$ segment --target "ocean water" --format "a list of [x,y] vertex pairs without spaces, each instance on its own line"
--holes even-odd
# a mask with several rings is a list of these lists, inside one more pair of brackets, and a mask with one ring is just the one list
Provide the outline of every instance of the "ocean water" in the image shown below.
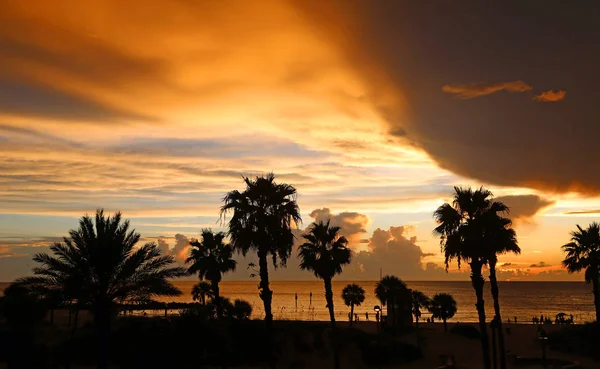
[[[594,320],[594,308],[591,287],[583,282],[499,282],[500,302],[504,320],[517,318],[518,322],[531,323],[532,317],[541,315],[553,317],[561,311],[573,315],[576,324]],[[324,294],[324,287],[322,281],[276,281],[271,283],[273,294],[272,310],[275,319],[306,320],[329,320]],[[451,321],[476,322],[478,318],[475,306],[475,294],[470,282],[456,281],[429,282],[407,281],[409,288],[419,290],[431,297],[436,293],[451,293],[457,301],[458,312]],[[349,308],[345,306],[341,297],[341,290],[349,283],[357,283],[364,288],[366,295],[364,303],[354,309],[361,320],[367,319],[365,313],[369,314],[370,321],[374,319],[374,306],[381,304],[374,295],[375,281],[350,282],[333,280],[335,316],[339,320],[347,319]],[[253,305],[253,318],[264,318],[264,307],[258,295],[258,281],[243,281],[237,282],[225,281],[220,284],[221,295],[233,299],[245,299]],[[191,301],[191,289],[195,282],[175,282],[184,294],[172,300],[183,301]],[[486,314],[491,319],[493,312],[492,298],[489,289],[490,285],[486,281],[485,289]],[[424,310],[422,319],[427,319],[428,313]],[[312,291],[312,303],[309,297]]]
[[[594,320],[594,308],[591,287],[583,282],[499,282],[501,308],[504,321],[517,317],[518,323],[531,323],[532,317],[541,315],[553,317],[561,311],[573,315],[576,323],[582,323]],[[275,319],[300,320],[328,320],[329,316],[326,307],[323,283],[319,280],[313,281],[275,281],[271,283],[273,294],[272,310]],[[458,311],[454,318],[449,321],[476,322],[478,318],[475,306],[475,294],[469,281],[443,281],[437,282],[407,281],[409,288],[419,290],[431,297],[436,293],[451,293],[457,301]],[[349,283],[357,283],[365,289],[366,298],[363,304],[355,309],[361,320],[365,320],[368,312],[370,321],[374,319],[373,307],[380,304],[374,295],[375,281],[350,282],[333,280],[335,314],[338,321],[347,319],[349,308],[344,305],[341,295],[342,288]],[[225,281],[220,284],[221,295],[232,299],[244,299],[253,306],[253,318],[264,318],[264,308],[258,294],[258,280],[250,281]],[[165,301],[191,302],[191,290],[196,281],[178,281],[173,283],[183,291],[181,296],[161,300]],[[493,315],[493,304],[487,281],[485,287],[486,313],[489,321]],[[9,283],[0,283],[0,290],[4,289]],[[422,319],[428,318],[428,313],[424,310]]]

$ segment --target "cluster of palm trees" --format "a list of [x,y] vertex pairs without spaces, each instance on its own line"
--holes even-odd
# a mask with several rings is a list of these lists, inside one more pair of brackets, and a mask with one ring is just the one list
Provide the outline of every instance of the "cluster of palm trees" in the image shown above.
[[[235,190],[225,194],[219,216],[228,231],[215,233],[208,229],[202,230],[201,240],[192,240],[188,268],[173,266],[173,257],[161,254],[155,243],[149,243],[137,248],[140,237],[118,213],[108,217],[99,209],[94,218],[87,216],[81,218],[78,229],[70,231],[63,241],[50,246],[53,255],[38,254],[32,259],[40,264],[34,270],[34,276],[19,279],[15,283],[34,294],[55,302],[88,309],[93,315],[100,340],[100,368],[106,368],[110,321],[120,303],[151,302],[157,296],[176,296],[182,292],[170,283],[171,279],[196,273],[201,281],[192,292],[194,299],[205,303],[210,298],[220,316],[237,303],[242,311],[243,301],[230,302],[220,296],[219,284],[224,274],[236,269],[233,252],[255,253],[258,259],[259,295],[263,302],[267,329],[272,325],[273,316],[271,306],[273,292],[269,282],[269,258],[273,267],[284,266],[291,255],[298,227],[301,222],[296,189],[291,185],[276,182],[273,173],[253,179],[243,178],[246,188],[242,191]],[[496,268],[499,254],[520,252],[506,205],[494,200],[491,192],[483,188],[477,189],[455,187],[452,202],[443,204],[433,213],[438,226],[433,230],[439,237],[447,268],[454,259],[460,266],[466,262],[470,268],[472,285],[475,291],[485,369],[491,369],[490,352],[483,295],[484,282],[483,269],[488,266],[496,323],[501,326],[497,329],[501,369],[506,369],[506,363]],[[312,223],[302,236],[303,242],[299,247],[300,268],[311,272],[323,281],[332,327],[335,328],[332,281],[353,258],[346,238],[340,235],[340,228],[327,222]],[[600,319],[600,226],[594,222],[590,227],[573,232],[572,242],[562,247],[567,254],[564,263],[570,273],[585,270],[585,279],[593,284],[597,318]],[[439,294],[430,299],[417,291],[412,292],[412,311],[418,324],[422,309],[426,308],[444,322],[456,312],[456,302],[448,294]],[[403,281],[393,276],[386,276],[377,285],[375,293],[382,303],[392,307],[392,318],[399,319],[395,310],[408,290]],[[364,301],[364,290],[356,285],[348,285],[341,294],[351,309]],[[228,236],[230,244],[224,243]]]

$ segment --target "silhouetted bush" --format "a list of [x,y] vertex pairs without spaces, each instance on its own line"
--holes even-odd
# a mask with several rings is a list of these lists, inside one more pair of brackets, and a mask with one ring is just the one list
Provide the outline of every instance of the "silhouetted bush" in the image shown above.
[[26,288],[12,284],[4,290],[4,296],[0,300],[0,312],[9,325],[21,327],[21,329],[25,326],[32,326],[42,321],[47,313],[47,304],[43,301],[35,297]]
[[449,331],[450,333],[462,336],[471,339],[480,339],[480,333],[479,329],[472,325],[456,324]]
[[376,366],[410,362],[418,359],[422,357],[422,352],[416,346],[400,341],[389,335],[383,334],[383,335],[367,337],[359,342],[358,346],[362,353],[363,360],[367,364]]

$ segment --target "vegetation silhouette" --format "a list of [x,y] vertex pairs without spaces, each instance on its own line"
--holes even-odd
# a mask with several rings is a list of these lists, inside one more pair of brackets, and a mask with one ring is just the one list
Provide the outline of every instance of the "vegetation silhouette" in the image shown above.
[[586,283],[591,283],[593,292],[596,318],[596,322],[600,323],[600,224],[594,221],[585,229],[578,225],[576,231],[571,232],[571,242],[565,244],[562,248],[566,255],[562,263],[569,273],[584,271],[584,276]]
[[364,302],[365,298],[365,292],[363,288],[357,284],[349,284],[343,288],[341,297],[344,301],[345,305],[351,307],[349,318],[349,324],[352,328],[354,317],[354,307],[359,306]]
[[42,265],[34,268],[34,276],[21,278],[16,281],[17,285],[27,288],[41,296],[54,296],[58,291],[69,298],[75,300],[78,306],[86,306],[93,315],[99,346],[98,368],[107,368],[111,318],[116,312],[116,302],[121,301],[130,301],[149,300],[155,296],[177,296],[182,292],[168,281],[188,274],[185,268],[171,266],[174,261],[172,256],[161,255],[160,250],[155,243],[148,243],[138,248],[134,248],[140,239],[140,234],[129,228],[129,220],[121,220],[121,213],[117,212],[112,216],[105,216],[103,210],[98,209],[94,218],[86,215],[80,219],[78,229],[69,231],[69,237],[65,237],[62,243],[56,243],[49,248],[55,255],[50,255],[43,253],[35,255],[33,260]]
[[187,271],[191,274],[197,273],[200,280],[206,280],[210,281],[213,300],[217,309],[217,317],[222,315],[220,303],[221,302],[219,288],[219,283],[222,279],[223,274],[231,271],[235,271],[237,263],[232,257],[234,251],[229,245],[224,243],[225,233],[221,232],[215,233],[209,229],[203,229],[201,233],[201,241],[195,240],[190,241],[190,256],[184,261],[191,264]]
[[478,312],[484,368],[491,369],[489,338],[486,325],[485,306],[483,295],[484,280],[482,273],[483,266],[488,263],[488,254],[483,246],[485,231],[482,219],[490,206],[489,198],[491,194],[482,188],[474,191],[470,188],[454,187],[454,191],[452,204],[444,203],[434,213],[434,217],[438,226],[434,229],[434,233],[440,235],[440,244],[445,256],[446,270],[452,260],[456,259],[460,269],[462,261],[468,262],[471,270],[471,280],[476,296],[476,307]]
[[193,301],[200,301],[202,305],[206,305],[207,299],[211,299],[214,297],[212,287],[208,282],[204,281],[200,281],[193,286],[191,293]]
[[235,300],[234,300],[232,312],[232,317],[238,320],[248,320],[250,317],[252,313],[252,305],[246,301],[241,299],[237,299]]
[[337,274],[341,274],[343,266],[349,264],[351,260],[352,254],[351,250],[347,247],[348,241],[345,237],[339,235],[340,227],[334,226],[330,226],[330,220],[325,222],[312,223],[307,232],[302,237],[306,240],[303,244],[299,246],[300,268],[304,270],[312,271],[316,277],[324,280],[325,295],[331,323],[335,328],[335,318],[332,285],[332,279]]
[[392,317],[393,319],[391,323],[395,326],[398,322],[398,315],[397,306],[401,299],[408,291],[408,289],[405,282],[395,276],[387,275],[375,284],[375,294],[383,306],[388,306],[388,313],[391,305],[392,309]]
[[419,327],[419,320],[422,315],[421,309],[426,308],[430,305],[431,301],[423,292],[416,290],[412,290],[411,295],[412,293],[412,313],[415,318],[415,326],[417,330]]
[[283,266],[291,254],[294,238],[292,226],[297,226],[301,223],[301,219],[298,206],[296,202],[297,192],[293,186],[283,183],[276,183],[274,173],[261,177],[257,177],[253,180],[243,177],[246,188],[243,192],[236,190],[227,193],[223,198],[223,203],[220,213],[221,221],[225,221],[226,214],[233,213],[228,223],[228,232],[233,248],[245,255],[251,251],[256,252],[259,260],[259,271],[260,281],[259,285],[260,297],[264,302],[265,320],[267,327],[272,324],[273,317],[271,305],[272,295],[269,285],[268,258],[272,258],[274,267],[278,267],[278,260]]
[[332,329],[332,342],[334,354],[334,368],[338,369],[340,367],[339,356],[339,349],[337,345],[336,334],[336,328],[333,297],[332,280],[334,276],[341,273],[344,265],[350,264],[352,256],[351,250],[347,246],[349,241],[343,236],[339,235],[340,227],[330,225],[329,219],[326,223],[322,221],[313,223],[303,236],[305,242],[299,246],[300,269],[305,270],[312,271],[316,277],[324,280],[325,296],[329,312]]
[[428,309],[432,314],[433,317],[442,320],[444,325],[444,331],[447,332],[448,330],[447,323],[447,319],[451,319],[455,315],[457,311],[457,304],[455,300],[452,295],[445,293],[439,293],[434,295],[429,304]]

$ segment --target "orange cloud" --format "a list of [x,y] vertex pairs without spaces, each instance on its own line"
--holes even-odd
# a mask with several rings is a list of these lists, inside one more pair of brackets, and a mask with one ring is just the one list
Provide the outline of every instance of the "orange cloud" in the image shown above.
[[492,94],[500,91],[517,92],[523,92],[531,90],[533,88],[523,81],[517,80],[519,81],[506,82],[494,84],[479,83],[452,85],[445,85],[442,87],[442,91],[448,93],[456,95],[457,98],[464,99],[469,99]]
[[549,90],[544,92],[543,92],[539,95],[533,96],[533,100],[541,102],[555,102],[560,101],[565,99],[567,91],[565,90]]

